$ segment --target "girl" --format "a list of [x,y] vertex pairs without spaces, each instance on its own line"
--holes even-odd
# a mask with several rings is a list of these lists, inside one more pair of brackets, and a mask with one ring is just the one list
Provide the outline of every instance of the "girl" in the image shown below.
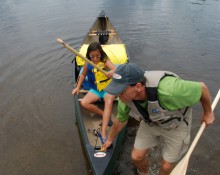
[[[82,107],[92,112],[102,116],[103,117],[101,133],[102,137],[101,138],[101,142],[103,143],[107,140],[107,136],[106,132],[108,125],[112,125],[112,121],[110,120],[110,116],[112,111],[113,103],[115,96],[106,93],[104,90],[98,91],[95,82],[95,78],[93,70],[95,68],[86,62],[83,67],[83,69],[82,73],[79,78],[77,86],[72,90],[72,94],[78,94],[81,86],[86,76],[88,76],[88,80],[91,88],[88,93],[84,96],[80,103]],[[88,46],[86,57],[95,64],[98,65],[100,62],[104,64],[104,69],[110,69],[107,73],[108,78],[111,78],[116,68],[114,64],[109,60],[106,54],[103,50],[99,42],[93,42]],[[97,107],[94,103],[95,102],[101,98],[103,98],[105,103],[104,110],[101,109]]]

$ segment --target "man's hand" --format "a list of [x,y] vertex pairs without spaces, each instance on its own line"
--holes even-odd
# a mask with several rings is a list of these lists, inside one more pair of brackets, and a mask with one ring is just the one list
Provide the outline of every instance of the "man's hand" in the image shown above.
[[127,123],[127,121],[123,122],[120,122],[117,117],[116,119],[115,117],[114,122],[111,128],[110,133],[107,140],[102,146],[101,151],[106,151],[111,145],[114,140],[117,136],[120,131],[124,128]]
[[202,119],[201,118],[202,122],[205,122],[206,123],[206,127],[207,126],[213,123],[215,119],[214,113],[212,111],[211,113],[205,114],[203,112]]
[[102,145],[101,150],[102,151],[104,152],[111,146],[112,142],[112,140],[111,142],[108,138],[107,141]]

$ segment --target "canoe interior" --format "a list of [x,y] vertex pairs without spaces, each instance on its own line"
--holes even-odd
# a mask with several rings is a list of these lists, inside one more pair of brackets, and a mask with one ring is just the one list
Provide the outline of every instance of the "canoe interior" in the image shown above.
[[[111,175],[113,171],[115,164],[121,150],[124,137],[126,130],[126,128],[124,128],[113,142],[112,146],[108,148],[109,149],[105,152],[107,156],[100,158],[98,158],[94,156],[95,153],[100,151],[101,147],[101,143],[99,138],[90,131],[94,128],[97,129],[101,127],[99,125],[102,120],[101,117],[95,115],[82,108],[79,103],[79,99],[83,97],[83,94],[78,94],[80,95],[74,96],[75,104],[76,116],[77,122],[79,129],[83,145],[85,149],[88,160],[90,165],[91,171],[94,175]],[[117,100],[116,100],[113,105],[112,120],[116,117],[117,109]],[[96,105],[97,105],[102,108],[103,108],[103,103],[101,102],[97,102]],[[109,126],[108,131],[109,133],[110,128]]]
[[[101,128],[100,124],[102,121],[102,117],[97,115],[94,113],[89,112],[89,111],[84,109],[80,106],[82,120],[84,124],[85,129],[88,139],[90,145],[95,148],[96,147],[100,147],[101,145],[100,139],[94,134],[94,130],[93,129],[99,130],[100,132]],[[113,105],[113,108],[111,116],[112,121],[113,121],[117,114],[117,101],[116,99]],[[103,110],[104,107],[104,103],[100,101],[94,104],[96,105]],[[109,134],[110,128],[112,127],[108,127],[107,134]],[[82,94],[81,93],[80,98],[83,98],[84,95]]]

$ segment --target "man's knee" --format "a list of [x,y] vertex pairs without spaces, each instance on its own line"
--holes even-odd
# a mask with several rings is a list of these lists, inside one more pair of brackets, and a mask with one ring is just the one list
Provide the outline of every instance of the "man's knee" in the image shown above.
[[142,151],[139,151],[135,149],[133,149],[131,155],[131,159],[134,161],[141,161],[145,159],[146,157],[146,153],[147,151],[146,150]]
[[161,168],[163,171],[168,173],[172,171],[174,164],[172,163],[166,162],[168,161],[163,160],[161,166]]

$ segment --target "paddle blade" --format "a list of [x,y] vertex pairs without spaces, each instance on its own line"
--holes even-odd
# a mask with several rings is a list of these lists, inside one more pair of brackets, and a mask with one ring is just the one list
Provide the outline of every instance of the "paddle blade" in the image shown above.
[[189,158],[188,156],[185,156],[178,164],[172,171],[170,174],[171,175],[185,175],[186,174],[187,166],[188,166]]

